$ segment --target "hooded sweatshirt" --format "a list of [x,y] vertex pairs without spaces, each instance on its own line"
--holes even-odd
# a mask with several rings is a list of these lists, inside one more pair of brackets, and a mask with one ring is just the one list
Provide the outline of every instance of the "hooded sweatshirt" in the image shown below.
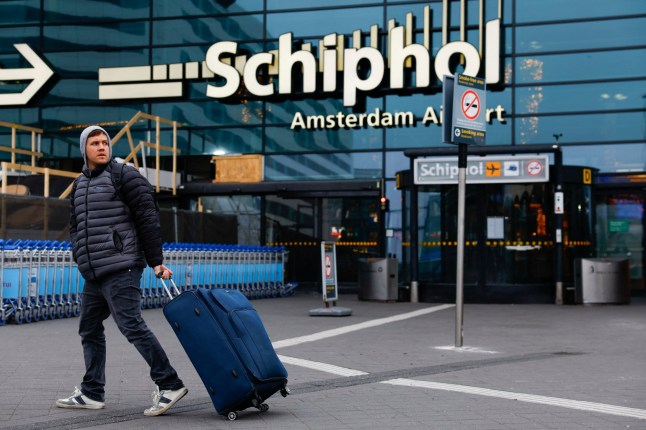
[[[120,164],[113,160],[105,165],[92,170],[88,168],[85,147],[88,135],[94,130],[103,130],[110,141],[109,135],[99,126],[90,126],[83,131],[80,139],[82,156],[85,162],[82,173],[76,181],[75,191],[71,197],[71,209],[70,232],[72,241],[74,258],[83,277],[87,280],[98,279],[134,267],[156,266],[163,263],[161,232],[158,209],[151,186],[145,178],[132,166]],[[121,189],[116,191],[112,178],[112,171],[116,169],[121,169]]]

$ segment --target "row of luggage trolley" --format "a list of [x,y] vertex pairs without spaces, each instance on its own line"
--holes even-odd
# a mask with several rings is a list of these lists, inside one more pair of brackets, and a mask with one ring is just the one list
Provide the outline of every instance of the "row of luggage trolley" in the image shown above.
[[[74,317],[80,314],[81,298],[84,282],[73,259],[71,242],[24,240],[10,241],[0,240],[0,313],[0,325],[10,322],[18,324],[50,319]],[[198,288],[224,288],[238,290],[250,299],[281,297],[293,294],[296,284],[284,282],[284,265],[286,253],[283,247],[177,243],[165,243],[163,247],[165,265],[174,272],[173,277],[180,292]],[[142,277],[142,309],[161,307],[169,300],[151,268],[146,268]]]

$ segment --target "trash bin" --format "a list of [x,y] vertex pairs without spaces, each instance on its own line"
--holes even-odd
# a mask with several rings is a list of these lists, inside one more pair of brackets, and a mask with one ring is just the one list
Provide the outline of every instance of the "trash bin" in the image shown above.
[[395,258],[367,258],[359,260],[359,299],[364,300],[387,301],[396,301],[398,298],[398,260]]
[[630,303],[630,269],[629,260],[625,259],[601,258],[588,258],[584,259],[576,259],[574,272],[575,278],[575,303],[580,304],[626,304]]

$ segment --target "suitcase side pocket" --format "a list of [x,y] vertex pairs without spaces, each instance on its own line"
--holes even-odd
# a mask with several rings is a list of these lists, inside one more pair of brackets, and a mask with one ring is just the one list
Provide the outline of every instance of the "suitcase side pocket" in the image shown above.
[[255,369],[249,369],[258,379],[263,380],[275,378],[286,378],[287,374],[286,370],[278,358],[260,318],[255,309],[241,309],[231,313],[230,318],[233,326],[240,341],[239,345],[241,354],[247,355],[247,360],[242,361],[253,365]]

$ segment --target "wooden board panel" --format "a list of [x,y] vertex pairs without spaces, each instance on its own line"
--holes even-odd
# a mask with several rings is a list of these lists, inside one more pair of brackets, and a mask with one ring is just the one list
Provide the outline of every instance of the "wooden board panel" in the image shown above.
[[215,163],[215,178],[213,182],[219,183],[222,182],[239,182],[244,183],[261,182],[264,177],[264,163],[263,156],[258,154],[245,154],[247,155],[223,156],[213,156],[211,161]]

